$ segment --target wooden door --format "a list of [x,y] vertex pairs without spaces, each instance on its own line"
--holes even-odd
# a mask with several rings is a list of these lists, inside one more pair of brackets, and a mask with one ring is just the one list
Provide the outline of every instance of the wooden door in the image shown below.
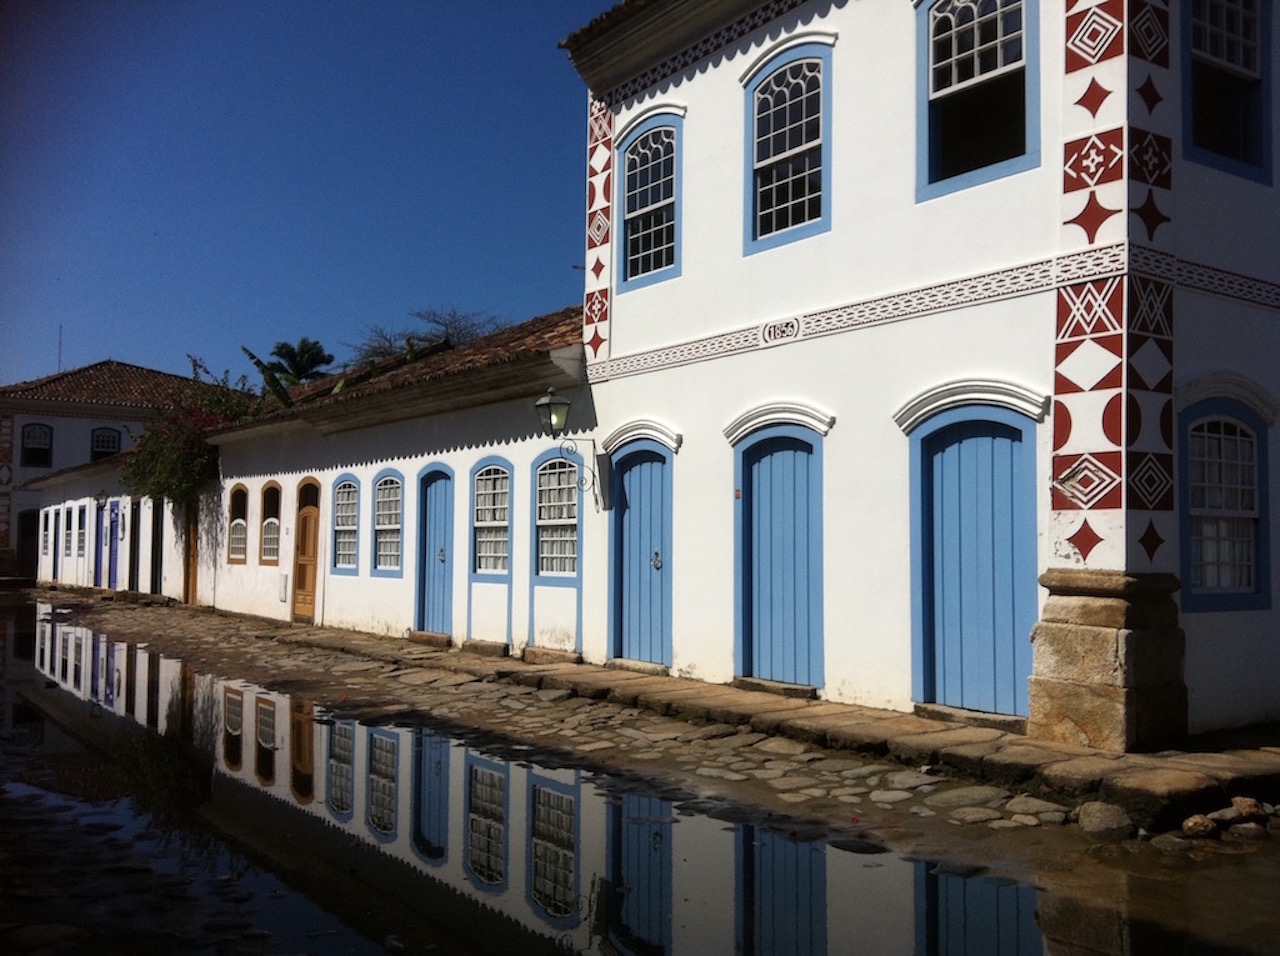
[[672,664],[671,607],[672,555],[671,481],[667,457],[656,448],[643,448],[626,453],[617,462],[614,504],[615,520],[615,605],[616,635],[615,654],[621,658],[667,665]]
[[184,580],[183,599],[184,603],[195,603],[197,598],[198,576],[198,547],[199,513],[198,502],[193,499],[184,508]]
[[294,575],[293,620],[311,624],[314,620],[317,569],[319,512],[318,506],[307,505],[300,508],[297,515]]

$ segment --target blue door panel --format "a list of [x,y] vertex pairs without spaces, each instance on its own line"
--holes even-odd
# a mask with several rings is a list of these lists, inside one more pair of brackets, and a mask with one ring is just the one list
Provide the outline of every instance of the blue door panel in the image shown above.
[[418,629],[445,634],[452,633],[452,552],[451,545],[452,481],[445,472],[434,472],[422,478],[420,499],[422,518],[419,578]]
[[825,847],[820,843],[796,842],[775,831],[743,826],[738,833],[739,884],[737,893],[738,925],[737,951],[744,953],[772,956],[819,956],[827,951],[827,895]]
[[641,450],[619,459],[616,486],[616,564],[617,641],[614,652],[624,658],[670,665],[672,661],[671,638],[671,491],[669,466],[663,454],[653,450]]
[[449,739],[420,728],[415,733],[414,825],[413,837],[415,848],[432,864],[442,864],[447,858],[449,791]]
[[614,828],[613,883],[619,894],[619,908],[617,924],[611,932],[614,942],[624,953],[670,953],[672,944],[672,814],[670,802],[658,798],[626,794],[621,797]]
[[110,505],[110,516],[108,532],[108,550],[109,554],[108,567],[108,588],[115,590],[118,585],[118,577],[120,526],[120,502],[112,501]]

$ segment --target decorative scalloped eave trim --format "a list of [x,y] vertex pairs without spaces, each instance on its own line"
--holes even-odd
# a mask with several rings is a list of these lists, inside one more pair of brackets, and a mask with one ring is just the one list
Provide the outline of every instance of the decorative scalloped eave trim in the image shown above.
[[722,432],[731,445],[736,444],[749,433],[762,427],[787,424],[797,424],[811,429],[823,436],[827,435],[836,421],[835,416],[821,411],[811,406],[797,402],[779,401],[758,406],[744,413],[730,423]]
[[1280,416],[1280,402],[1266,389],[1251,379],[1237,373],[1215,369],[1184,384],[1175,385],[1176,404],[1180,408],[1185,408],[1209,398],[1224,398],[1236,401],[1252,409],[1271,427]]
[[947,383],[928,390],[905,404],[892,417],[903,432],[909,434],[925,420],[937,413],[958,407],[977,404],[1007,408],[1031,417],[1041,423],[1047,414],[1050,398],[1044,393],[1009,382],[983,379],[965,379]]
[[683,441],[682,434],[657,421],[640,419],[621,425],[604,438],[601,444],[603,451],[610,455],[628,442],[644,439],[652,440],[667,447],[674,453],[678,451]]

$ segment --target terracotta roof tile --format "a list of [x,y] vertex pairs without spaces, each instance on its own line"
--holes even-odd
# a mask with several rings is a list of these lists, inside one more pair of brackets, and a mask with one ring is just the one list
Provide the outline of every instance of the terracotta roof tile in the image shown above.
[[188,378],[112,360],[106,360],[95,364],[65,371],[38,379],[0,386],[0,401],[8,399],[24,401],[60,402],[131,407],[150,409],[165,406],[176,389],[184,388],[192,381]]

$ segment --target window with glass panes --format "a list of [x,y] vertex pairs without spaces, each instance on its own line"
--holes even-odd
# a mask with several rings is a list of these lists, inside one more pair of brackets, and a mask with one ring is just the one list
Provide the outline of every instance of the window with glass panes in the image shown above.
[[261,502],[262,512],[260,562],[264,564],[277,564],[279,558],[280,514],[280,490],[278,486],[270,485],[263,489]]
[[336,487],[334,495],[334,564],[336,568],[357,568],[358,495],[358,487],[354,482],[344,481]]
[[87,510],[85,506],[80,506],[78,510],[77,519],[76,550],[79,557],[85,556],[86,548],[86,538]]
[[470,771],[468,802],[468,867],[478,880],[491,884],[501,883],[505,877],[504,840],[505,823],[506,777],[500,773],[480,766],[471,766]]
[[578,475],[576,463],[565,459],[554,459],[542,465],[537,471],[536,526],[539,574],[574,574],[577,570],[577,525]]
[[245,561],[247,552],[247,490],[242,487],[236,487],[232,491],[230,498],[229,520],[228,558],[232,562],[241,563]]
[[399,479],[388,477],[378,481],[375,487],[375,510],[374,539],[375,543],[374,568],[388,570],[399,569],[401,561],[401,484]]
[[336,723],[329,726],[329,741],[326,790],[328,806],[336,812],[346,813],[351,811],[354,791],[353,763],[354,745],[354,726],[349,723]]
[[242,762],[243,693],[229,689],[224,689],[223,724],[223,747],[224,761],[229,769],[239,770]]
[[394,829],[395,817],[396,762],[397,752],[396,739],[376,732],[370,736],[369,772],[368,786],[369,798],[368,812],[370,827],[382,833],[391,833]]
[[506,572],[509,566],[509,518],[510,476],[507,470],[499,466],[488,466],[477,473],[474,482],[474,539],[475,571],[481,573]]
[[64,555],[68,557],[72,555],[73,526],[72,517],[72,512],[68,509],[63,513],[64,523],[64,540],[63,545]]
[[576,895],[574,891],[575,805],[573,796],[545,787],[534,786],[533,793],[532,854],[533,858],[533,898],[553,917],[569,916],[573,911]]
[[676,130],[672,127],[663,126],[641,134],[626,150],[624,158],[626,191],[625,200],[626,279],[631,279],[672,266],[675,261],[675,145]]
[[120,432],[113,428],[95,428],[91,433],[91,460],[96,461],[119,453],[121,439]]
[[1191,138],[1194,146],[1225,157],[1252,165],[1259,165],[1267,154],[1264,144],[1269,137],[1268,120],[1262,109],[1266,96],[1263,71],[1263,42],[1261,0],[1190,0]]
[[823,174],[822,60],[804,59],[786,65],[761,82],[754,92],[754,237],[758,239],[821,218]]
[[1256,440],[1251,430],[1229,419],[1210,419],[1195,423],[1188,432],[1189,500],[1191,540],[1190,588],[1223,591],[1252,591],[1255,581],[1255,563],[1258,505]]

